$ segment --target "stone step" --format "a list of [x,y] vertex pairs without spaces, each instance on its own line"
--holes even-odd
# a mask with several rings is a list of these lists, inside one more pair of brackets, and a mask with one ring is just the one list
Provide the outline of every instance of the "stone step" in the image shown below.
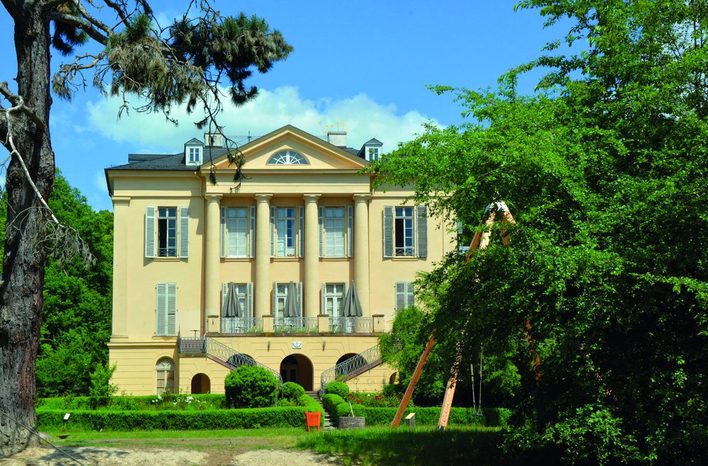
[[[332,423],[330,415],[327,412],[323,407],[324,412],[323,423],[323,427],[322,425],[323,430],[333,430],[337,427]],[[315,400],[322,406],[322,402],[318,391],[305,391],[306,394],[311,397]]]

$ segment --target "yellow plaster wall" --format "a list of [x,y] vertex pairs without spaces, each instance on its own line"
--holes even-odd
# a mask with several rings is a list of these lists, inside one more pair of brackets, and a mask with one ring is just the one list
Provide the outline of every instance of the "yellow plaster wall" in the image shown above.
[[[109,343],[109,365],[116,364],[116,370],[111,381],[119,387],[118,394],[137,395],[150,395],[156,393],[156,364],[163,357],[171,358],[177,368],[178,356],[176,338],[165,338],[159,341],[135,342],[129,345]],[[175,382],[180,376],[178,372]]]
[[393,375],[397,372],[393,367],[385,363],[384,363],[347,381],[346,383],[349,387],[350,391],[363,392],[377,392],[381,391],[382,387],[389,384]]

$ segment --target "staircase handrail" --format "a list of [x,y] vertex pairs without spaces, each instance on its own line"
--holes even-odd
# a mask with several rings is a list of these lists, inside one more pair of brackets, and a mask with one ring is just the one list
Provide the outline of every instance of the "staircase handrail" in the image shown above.
[[376,365],[382,361],[379,345],[376,345],[322,372],[321,377],[320,395],[322,395],[327,384],[332,381],[340,379],[347,380],[352,373],[366,367]]

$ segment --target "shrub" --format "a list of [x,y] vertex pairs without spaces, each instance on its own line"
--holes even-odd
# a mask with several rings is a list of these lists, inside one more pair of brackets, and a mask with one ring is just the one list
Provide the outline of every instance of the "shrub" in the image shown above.
[[324,407],[331,416],[336,417],[336,407],[340,404],[346,402],[341,396],[331,393],[333,394],[325,394],[322,398],[322,403]]
[[279,381],[270,371],[263,367],[243,365],[232,371],[226,377],[225,382],[226,402],[227,406],[240,408],[245,407],[267,407],[275,405],[279,385]]
[[[226,409],[193,411],[189,410],[129,411],[99,410],[72,410],[68,428],[73,431],[97,431],[101,430],[122,431],[145,430],[194,430],[274,427],[304,427],[306,407],[275,407],[273,408],[243,409]],[[65,410],[55,410],[37,409],[37,424],[40,429],[51,430],[62,429]]]
[[281,398],[291,401],[298,401],[301,396],[305,394],[304,388],[300,385],[296,383],[292,382],[286,382],[281,386],[280,393]]
[[91,375],[91,385],[89,392],[92,407],[103,406],[108,405],[118,389],[117,385],[111,383],[110,381],[116,369],[116,365],[111,366],[105,365],[98,365]]
[[325,394],[329,394],[331,393],[339,395],[341,397],[346,399],[349,392],[350,391],[348,385],[345,383],[337,381],[333,381],[328,384],[325,388]]

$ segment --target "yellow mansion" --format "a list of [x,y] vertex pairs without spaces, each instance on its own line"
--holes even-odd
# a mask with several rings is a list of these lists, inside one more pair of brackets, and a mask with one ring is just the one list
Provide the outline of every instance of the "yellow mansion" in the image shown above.
[[409,191],[392,189],[382,192],[371,188],[371,175],[359,173],[381,152],[382,143],[372,138],[359,149],[347,148],[345,132],[330,132],[325,140],[288,125],[238,148],[246,159],[240,183],[234,181],[234,172],[222,136],[205,134],[205,141],[190,139],[177,154],[130,154],[128,163],[105,170],[115,214],[112,337],[109,344],[110,363],[118,366],[113,379],[122,393],[142,395],[171,391],[183,393],[223,392],[223,381],[230,369],[241,364],[265,365],[285,381],[294,381],[311,391],[338,376],[345,376],[354,390],[378,390],[395,376],[394,370],[381,362],[377,347],[377,335],[389,329],[397,310],[413,304],[416,272],[428,270],[455,246],[451,225],[429,216],[426,207],[411,204]]

